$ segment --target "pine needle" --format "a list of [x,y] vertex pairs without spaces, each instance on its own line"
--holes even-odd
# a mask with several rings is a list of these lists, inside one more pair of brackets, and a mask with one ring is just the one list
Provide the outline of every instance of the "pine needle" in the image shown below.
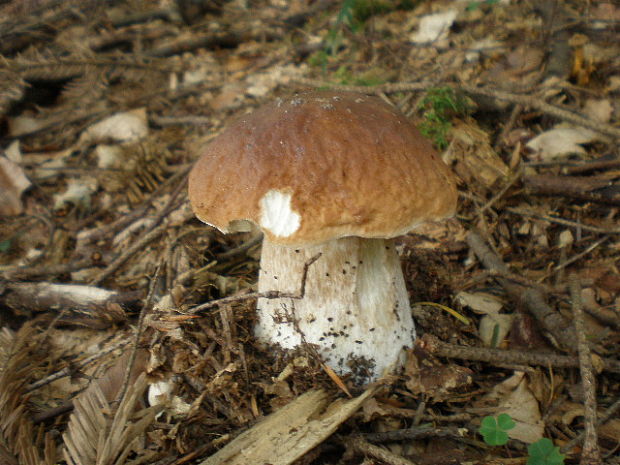
[[0,329],[0,455],[3,464],[36,465],[52,465],[56,463],[56,456],[55,445],[49,435],[42,436],[35,433],[35,428],[31,420],[25,399],[26,393],[26,386],[31,379],[36,363],[32,356],[31,349],[33,341],[37,341],[37,332],[31,325],[24,325],[17,334],[6,328]]
[[[146,375],[142,373],[134,384],[129,387],[116,409],[106,399],[98,384],[91,385],[92,389],[85,391],[74,400],[74,411],[70,418],[66,433],[62,436],[65,444],[64,456],[68,465],[125,465],[143,462],[150,459],[155,453],[143,447],[145,433],[162,407],[156,406],[137,410],[139,402],[147,386]],[[126,459],[132,454],[136,454],[136,458],[130,461]]]

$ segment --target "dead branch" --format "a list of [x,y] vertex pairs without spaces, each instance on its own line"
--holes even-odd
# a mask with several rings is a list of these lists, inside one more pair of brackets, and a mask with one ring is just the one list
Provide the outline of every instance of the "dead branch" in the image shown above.
[[541,214],[533,211],[510,207],[506,207],[504,211],[522,216],[538,218],[554,223],[587,231],[604,234],[620,234],[620,228],[603,228],[589,225],[553,216]]
[[620,167],[620,159],[613,159],[611,160],[597,160],[585,162],[578,165],[570,166],[565,167],[561,169],[562,174],[571,175],[575,175],[587,173],[594,171],[601,170],[605,170],[612,169]]
[[389,465],[415,465],[415,463],[382,447],[371,444],[360,437],[356,437],[351,442],[351,446],[357,451],[363,454],[371,456]]
[[[609,407],[605,411],[599,418],[596,424],[597,427],[605,423],[613,417],[615,416],[618,411],[620,411],[620,399],[618,399]],[[568,452],[584,440],[586,432],[584,429],[579,434],[561,447],[560,450],[563,454]]]
[[106,279],[113,274],[128,260],[135,254],[142,250],[147,245],[163,234],[167,229],[170,226],[166,223],[160,225],[145,235],[131,246],[111,263],[92,280],[91,284],[96,286],[102,283]]
[[440,428],[424,426],[422,427],[418,427],[374,433],[364,433],[362,436],[365,440],[373,442],[387,442],[440,437],[440,438],[461,439],[467,431],[462,428],[458,428],[454,427],[450,428]]
[[76,364],[68,366],[67,367],[44,378],[28,385],[25,390],[28,392],[32,391],[64,377],[73,375],[74,373],[104,356],[118,349],[125,347],[131,341],[123,340],[113,345],[107,349],[87,358]]
[[576,275],[571,275],[569,279],[573,314],[574,325],[577,338],[578,355],[584,399],[585,433],[585,437],[580,462],[583,465],[590,464],[594,465],[601,463],[601,459],[596,428],[597,407],[596,396],[596,384],[589,345],[587,341],[581,297],[581,286]]
[[605,123],[589,118],[574,111],[566,107],[547,103],[538,96],[526,94],[516,94],[497,89],[485,87],[475,87],[467,85],[461,85],[460,88],[464,91],[471,94],[485,96],[507,101],[534,109],[561,120],[570,122],[577,125],[582,126],[602,134],[618,139],[620,138],[620,129]]
[[7,283],[3,292],[0,296],[0,302],[8,307],[19,311],[36,312],[48,312],[62,310],[70,314],[63,321],[83,324],[92,327],[100,328],[107,327],[114,323],[126,320],[126,316],[120,306],[114,304],[136,300],[139,296],[135,293],[120,293],[93,286],[49,283],[45,282],[30,282],[26,283]]
[[[501,285],[514,299],[523,304],[538,321],[560,344],[564,348],[568,350],[574,349],[574,333],[572,328],[569,323],[559,313],[555,311],[546,303],[545,298],[540,289],[534,288],[524,287],[504,278],[498,278],[498,281]],[[508,268],[501,260],[486,244],[480,235],[472,231],[467,234],[466,241],[478,258],[487,269],[498,270],[503,273],[509,272]]]
[[[442,357],[489,363],[496,366],[515,365],[540,366],[562,368],[579,368],[579,361],[577,357],[560,355],[552,353],[529,352],[464,346],[442,342],[434,336],[428,333],[416,342],[430,353]],[[603,365],[603,370],[614,373],[620,373],[620,361],[607,358],[601,358]]]
[[132,373],[135,373],[135,369],[136,359],[138,354],[140,338],[141,338],[145,319],[152,306],[155,288],[158,282],[162,264],[161,261],[158,265],[154,275],[150,282],[148,294],[140,312],[137,327],[135,328],[134,341],[127,365],[124,375],[124,379],[121,387],[118,391],[118,395],[116,396],[116,400],[119,404],[122,403],[127,392],[129,384],[132,379]]
[[523,178],[524,184],[531,192],[536,194],[561,196],[578,200],[609,205],[620,206],[620,195],[608,195],[604,193],[594,192],[589,192],[606,187],[611,186],[612,182],[608,178],[602,177],[554,176],[556,175],[530,175]]
[[69,273],[80,270],[87,267],[92,266],[93,262],[91,258],[83,258],[67,263],[54,265],[40,266],[22,266],[8,267],[1,271],[1,277],[7,281],[25,279],[43,276],[54,276]]

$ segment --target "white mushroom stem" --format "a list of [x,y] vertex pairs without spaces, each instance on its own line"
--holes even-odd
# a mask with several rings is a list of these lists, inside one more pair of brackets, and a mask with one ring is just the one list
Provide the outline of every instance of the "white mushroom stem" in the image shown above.
[[302,332],[306,343],[316,345],[317,351],[328,365],[339,374],[353,373],[358,381],[370,381],[379,377],[389,368],[402,362],[402,349],[413,345],[415,333],[408,297],[398,256],[392,240],[348,237],[305,248],[294,248],[276,245],[265,239],[263,245],[258,286],[260,292],[275,291],[298,294],[301,288],[304,265],[319,252],[322,256],[309,267],[305,283],[305,294],[302,299],[282,298],[271,299],[261,298],[258,302],[258,323],[255,328],[255,334],[262,343],[279,345],[284,348],[294,348],[302,343]]

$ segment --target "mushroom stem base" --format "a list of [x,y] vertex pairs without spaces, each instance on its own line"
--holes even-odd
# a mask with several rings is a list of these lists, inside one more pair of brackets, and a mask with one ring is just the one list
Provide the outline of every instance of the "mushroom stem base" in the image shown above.
[[353,373],[358,381],[371,381],[383,374],[385,370],[401,363],[403,347],[411,347],[415,338],[415,332],[400,262],[392,240],[348,237],[305,248],[279,246],[264,240],[258,286],[260,292],[277,291],[296,294],[300,292],[304,265],[314,256],[321,252],[321,257],[309,267],[305,284],[305,293],[302,299],[281,298],[273,299],[260,298],[258,302],[258,322],[255,328],[255,334],[259,341],[266,344],[277,344],[283,348],[294,348],[304,343],[313,344],[324,361],[339,374]]

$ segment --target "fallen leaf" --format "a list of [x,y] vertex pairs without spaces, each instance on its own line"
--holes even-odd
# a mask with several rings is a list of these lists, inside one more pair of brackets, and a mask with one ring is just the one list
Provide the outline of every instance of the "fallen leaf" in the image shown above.
[[244,95],[244,87],[235,82],[231,84],[227,84],[223,86],[219,94],[209,101],[209,104],[213,110],[220,111],[220,110],[233,109],[238,107],[242,104]]
[[542,419],[538,403],[529,386],[527,378],[523,372],[515,372],[514,375],[494,387],[491,392],[484,397],[480,403],[484,403],[487,407],[491,404],[497,406],[493,413],[496,415],[503,413],[510,415],[516,424],[515,428],[510,431],[510,437],[524,442],[530,444],[537,441],[543,437],[544,431],[544,423]]
[[534,152],[529,158],[541,161],[549,161],[566,155],[575,154],[586,154],[586,150],[580,144],[586,144],[597,140],[597,134],[593,131],[580,127],[565,127],[561,128],[556,128],[542,133],[530,140],[525,146]]
[[446,399],[450,397],[452,392],[457,389],[470,385],[473,381],[473,372],[468,368],[453,363],[445,364],[441,362],[429,353],[420,343],[416,343],[412,351],[407,351],[407,358],[404,368],[404,374],[406,378],[405,384],[408,390],[414,394],[423,394],[436,400]]
[[497,314],[503,306],[503,302],[497,297],[491,294],[482,292],[471,293],[462,291],[455,296],[456,301],[462,305],[470,308],[474,311],[480,314]]
[[458,12],[454,8],[443,12],[423,16],[420,20],[418,30],[410,35],[410,40],[415,43],[425,43],[432,42],[443,39],[448,35],[449,30],[457,16]]
[[480,318],[479,329],[479,337],[487,347],[497,347],[505,339],[509,332],[515,315],[505,314],[490,314]]
[[608,99],[588,99],[585,104],[583,109],[584,113],[593,119],[600,122],[605,123],[609,122],[613,113],[614,109],[611,103]]
[[8,158],[0,155],[0,216],[14,216],[23,213],[23,205],[21,199],[23,192],[28,189],[31,183],[24,173],[21,167],[16,163]]
[[40,118],[36,118],[28,116],[18,116],[8,119],[9,136],[13,137],[17,137],[36,132],[47,126],[49,122],[47,120]]
[[147,136],[148,132],[148,125],[146,109],[144,107],[127,112],[117,113],[92,125],[83,132],[79,139],[78,145],[83,145],[93,143],[103,143],[112,141],[119,142],[135,142]]
[[93,178],[87,177],[83,177],[78,180],[70,180],[65,191],[54,196],[54,210],[58,210],[64,208],[68,203],[83,208],[88,208],[91,204],[91,195],[97,190],[97,181]]

